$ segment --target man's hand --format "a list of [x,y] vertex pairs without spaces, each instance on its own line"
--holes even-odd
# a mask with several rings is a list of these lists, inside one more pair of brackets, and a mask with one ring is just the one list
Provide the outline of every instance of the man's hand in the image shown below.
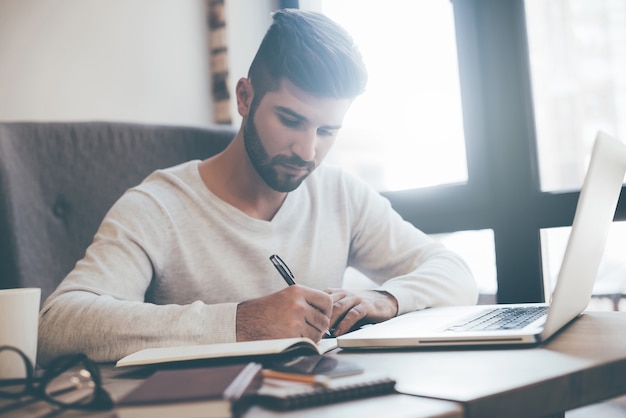
[[275,293],[263,297],[242,302],[237,306],[236,323],[236,335],[237,341],[242,341],[281,338],[298,337],[304,336],[310,338],[314,341],[318,342],[330,325],[330,319],[333,307],[333,301],[329,295],[321,291],[303,286],[293,285]]
[[331,296],[333,302],[332,315],[330,320],[334,335],[338,336],[350,331],[356,324],[373,323],[381,322],[396,316],[398,309],[398,304],[396,299],[391,295],[384,291],[370,290],[358,290],[352,291],[345,289],[328,289],[324,290]]

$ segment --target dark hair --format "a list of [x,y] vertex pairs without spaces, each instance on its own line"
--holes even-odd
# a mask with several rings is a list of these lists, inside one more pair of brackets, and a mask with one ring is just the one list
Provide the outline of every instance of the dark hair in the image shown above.
[[303,90],[320,97],[343,98],[355,98],[364,91],[367,80],[367,73],[362,57],[351,36],[338,24],[322,14],[294,9],[282,9],[273,14],[273,22],[263,39],[249,70],[248,77],[254,89],[254,101],[258,103],[265,93],[278,90],[281,79],[285,78]]

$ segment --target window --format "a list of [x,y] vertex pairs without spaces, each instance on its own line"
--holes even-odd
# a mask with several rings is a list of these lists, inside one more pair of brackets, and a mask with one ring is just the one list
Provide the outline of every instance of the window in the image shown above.
[[[626,2],[585,1],[549,2],[541,0],[526,0],[525,4],[537,145],[541,190],[551,192],[578,190],[583,180],[595,134],[600,129],[620,138],[626,138],[626,18]],[[618,221],[613,227],[593,292],[608,308],[616,309],[620,308],[621,294],[626,294],[626,267],[621,249],[626,246],[626,224]],[[549,292],[554,287],[569,233],[570,227],[542,229],[541,236],[545,290]]]
[[[382,19],[378,0],[332,0],[315,2],[301,2],[301,6],[321,11],[337,21],[349,31],[359,46],[368,67],[369,77],[366,94],[357,98],[347,115],[338,139],[328,159],[355,173],[381,192],[388,192],[454,184],[465,184],[468,178],[453,10],[452,3],[445,1],[422,1],[390,0],[385,3],[385,8],[393,13],[393,20],[386,13]],[[491,230],[468,230],[433,235],[458,253],[468,262],[477,279],[481,293],[494,298],[497,290],[493,234]],[[347,277],[355,285],[356,273],[351,271]]]
[[[623,254],[623,250],[626,246],[626,222],[615,222],[609,234],[607,245],[599,270],[593,292],[595,296],[590,305],[596,309],[607,310],[626,310],[626,301],[621,300],[626,293],[626,259]],[[544,267],[544,282],[547,294],[552,291],[558,280],[558,274],[571,228],[566,226],[558,228],[548,228],[541,231],[542,237],[542,250]]]
[[[371,121],[385,118],[387,132],[397,128],[403,118],[413,118],[395,137],[402,138],[402,145],[389,145],[403,150],[403,158],[387,159],[383,146],[388,135],[377,134],[360,155],[355,152],[363,145],[343,131],[337,142],[346,141],[355,167],[375,179],[385,177],[383,182],[374,183],[404,218],[464,255],[478,279],[483,293],[496,292],[498,303],[543,302],[551,291],[562,254],[560,248],[571,224],[595,132],[600,128],[617,137],[626,138],[626,61],[626,3],[589,0],[550,2],[542,0],[419,0],[377,2],[376,14],[368,15],[365,0],[300,0],[300,5],[331,5],[325,11],[353,32],[367,59],[389,72],[382,75],[383,84],[395,79],[408,80],[403,70],[415,71],[432,63],[427,57],[430,46],[445,39],[437,48],[445,55],[455,51],[458,70],[442,83],[461,94],[430,96],[447,103],[450,114],[437,123],[451,125],[448,135],[454,140],[442,154],[427,133],[428,117],[438,106],[424,106],[410,97],[375,99],[375,105],[385,109],[364,118],[360,109],[353,113],[355,138],[371,127]],[[378,164],[382,159],[409,171],[398,174],[402,181],[397,183],[389,170]],[[447,175],[417,175],[416,166],[444,167]],[[405,64],[389,68],[393,53],[398,56],[397,48],[410,57]],[[615,247],[622,248],[626,230],[616,225]],[[365,25],[368,37],[364,44],[356,35],[358,25]],[[378,47],[377,58],[367,58],[370,42]],[[619,205],[616,220],[626,219],[626,204]],[[413,140],[426,142],[426,148],[413,152]],[[347,14],[333,16],[339,6],[350,4]],[[459,99],[461,106],[462,133],[457,132]],[[412,31],[417,27],[433,31],[427,36]],[[479,267],[473,258],[478,252],[483,259]],[[423,19],[439,22],[433,30]],[[438,66],[454,65],[449,61],[438,61]],[[384,30],[384,22],[397,23]],[[425,46],[415,39],[429,39]],[[428,154],[428,164],[419,159]],[[600,271],[611,270],[604,264]]]
[[[321,2],[321,11],[343,25],[354,38],[364,57],[369,73],[367,92],[356,100],[348,113],[331,158],[363,178],[380,191],[400,190],[467,181],[467,172],[453,12],[451,3],[444,1],[422,1],[386,0],[384,7],[392,13],[381,15],[380,0],[331,0]],[[354,10],[358,10],[358,19],[354,18]]]
[[543,0],[525,0],[534,108],[540,169],[541,189],[545,191],[574,190],[581,184],[587,165],[585,157],[589,154],[595,133],[600,129],[619,138],[626,138],[626,30],[626,1],[583,1],[551,2]]

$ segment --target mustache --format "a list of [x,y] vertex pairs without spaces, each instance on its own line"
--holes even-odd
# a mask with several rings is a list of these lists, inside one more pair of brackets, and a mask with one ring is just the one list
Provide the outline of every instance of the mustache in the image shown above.
[[304,168],[308,170],[308,171],[312,171],[315,167],[315,163],[312,161],[306,161],[295,155],[292,156],[278,155],[271,159],[271,162],[273,165],[282,164],[293,166],[300,168]]

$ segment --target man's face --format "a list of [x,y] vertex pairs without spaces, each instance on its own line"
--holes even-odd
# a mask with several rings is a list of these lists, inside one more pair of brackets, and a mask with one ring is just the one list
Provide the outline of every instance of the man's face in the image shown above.
[[245,147],[250,160],[259,175],[271,189],[281,192],[289,192],[297,188],[302,182],[322,161],[332,146],[352,100],[348,99],[321,98],[305,92],[284,79],[279,90],[266,93],[257,106],[253,106],[245,116],[243,134]]

